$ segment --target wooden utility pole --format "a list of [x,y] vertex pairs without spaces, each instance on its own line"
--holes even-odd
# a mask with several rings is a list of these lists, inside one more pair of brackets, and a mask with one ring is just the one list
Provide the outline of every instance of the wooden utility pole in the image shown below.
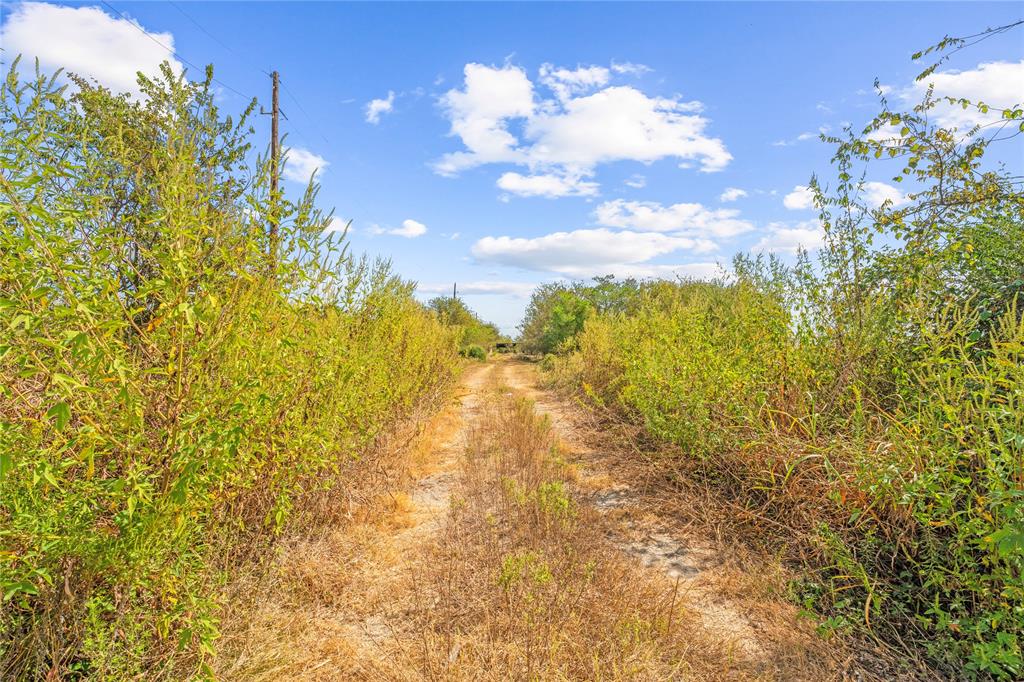
[[457,298],[457,283],[453,283],[453,299]]
[[280,153],[279,140],[279,74],[276,70],[271,73],[272,83],[272,109],[271,114],[272,118],[271,143],[271,213],[269,229],[271,260],[272,264],[276,262],[278,241],[278,211],[279,157]]

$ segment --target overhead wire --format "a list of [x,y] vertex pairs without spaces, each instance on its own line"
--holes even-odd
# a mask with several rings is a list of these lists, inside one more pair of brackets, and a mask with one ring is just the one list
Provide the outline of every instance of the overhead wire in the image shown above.
[[[101,0],[101,3],[123,18],[137,30],[147,36],[150,40],[187,65],[198,71],[204,71],[200,67],[188,60],[171,48],[160,41],[127,15],[113,7],[107,0]],[[243,98],[249,98],[249,96],[239,91],[220,79],[213,77],[212,81]]]

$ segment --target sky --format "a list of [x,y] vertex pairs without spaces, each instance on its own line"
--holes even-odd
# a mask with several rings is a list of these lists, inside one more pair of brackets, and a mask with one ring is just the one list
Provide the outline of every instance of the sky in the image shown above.
[[[192,65],[214,64],[222,110],[236,114],[254,97],[269,108],[271,70],[280,72],[288,162],[284,172],[286,191],[300,193],[313,173],[321,186],[320,203],[353,226],[349,236],[354,252],[390,259],[397,274],[417,282],[421,299],[451,291],[454,282],[470,307],[513,334],[534,287],[539,283],[606,275],[645,277],[711,277],[722,273],[737,252],[772,253],[791,260],[799,246],[814,251],[822,231],[806,188],[813,172],[828,180],[832,149],[817,138],[852,124],[858,131],[879,110],[875,79],[894,108],[918,102],[926,84],[913,81],[924,66],[910,55],[948,35],[967,35],[1024,18],[1021,3],[841,3],[837,2],[553,3],[104,2],[50,3],[0,1],[0,43],[6,63],[17,54],[38,58],[45,71],[63,67],[118,90],[134,92],[136,71],[152,72],[163,59],[200,77]],[[1006,107],[1024,101],[1024,27],[959,52],[928,80],[937,90]],[[904,201],[904,191],[883,174],[868,176],[867,202]],[[964,130],[985,120],[976,112],[940,108],[937,121]],[[256,117],[257,139],[269,140],[268,117]],[[1024,167],[1024,152],[1017,141],[1006,161]]]

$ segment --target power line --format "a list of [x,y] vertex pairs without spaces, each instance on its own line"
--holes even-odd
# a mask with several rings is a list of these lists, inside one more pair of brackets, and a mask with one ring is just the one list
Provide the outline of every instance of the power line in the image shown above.
[[[206,28],[200,22],[187,12],[176,2],[169,3],[213,41],[244,63],[248,64],[242,56]],[[284,80],[280,80],[280,84],[288,96],[295,104],[310,124],[314,130],[326,143],[330,143],[328,139],[316,125],[312,117],[290,89]],[[254,66],[250,68],[270,78],[271,73]],[[306,138],[297,126],[293,126],[300,137]]]
[[[167,52],[197,71],[204,71],[200,67],[193,63],[159,40],[134,21],[127,15],[111,5],[107,0],[99,0],[109,9],[132,25],[136,29]],[[186,12],[174,2],[170,2],[176,9],[211,39],[227,51],[239,58],[242,62],[248,64],[243,57],[209,31],[198,21]],[[329,144],[329,140],[316,125],[312,117],[298,99],[283,81],[279,80],[279,84],[283,87],[286,93],[305,116],[313,128],[324,141]],[[234,88],[219,78],[213,77],[214,82],[244,99],[254,99]],[[308,140],[297,125],[289,121],[294,131],[301,138]],[[250,67],[268,76],[273,75],[256,67]],[[278,109],[287,121],[287,116]]]
[[301,111],[317,133],[326,143],[330,143],[327,137],[319,129],[316,125],[311,116],[301,104],[295,95],[293,95],[286,82],[282,81],[281,84],[287,94]]
[[[188,60],[160,41],[122,12],[118,10],[105,0],[101,0],[102,3],[126,21],[156,44],[172,55],[197,71],[205,71]],[[249,98],[249,96],[232,87],[220,79],[213,77],[212,81],[218,84],[243,98]]]
[[[206,35],[224,49],[240,59],[245,63],[243,57],[209,31],[198,21],[184,10],[178,3],[171,1],[170,4]],[[265,75],[269,75],[268,73],[255,67],[251,67]]]

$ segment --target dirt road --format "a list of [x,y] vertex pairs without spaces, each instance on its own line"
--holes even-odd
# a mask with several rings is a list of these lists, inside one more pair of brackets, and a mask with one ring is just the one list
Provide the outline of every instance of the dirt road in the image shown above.
[[809,621],[783,599],[784,577],[772,560],[739,565],[722,554],[721,545],[672,519],[649,493],[607,467],[612,447],[574,406],[540,387],[536,366],[515,359],[498,358],[466,369],[453,404],[424,424],[405,455],[411,474],[404,490],[391,491],[382,512],[359,516],[320,537],[288,544],[282,552],[277,578],[241,628],[234,627],[232,654],[217,665],[224,679],[421,680],[594,679],[621,680],[706,679],[870,679],[856,673],[840,647],[822,642]]

